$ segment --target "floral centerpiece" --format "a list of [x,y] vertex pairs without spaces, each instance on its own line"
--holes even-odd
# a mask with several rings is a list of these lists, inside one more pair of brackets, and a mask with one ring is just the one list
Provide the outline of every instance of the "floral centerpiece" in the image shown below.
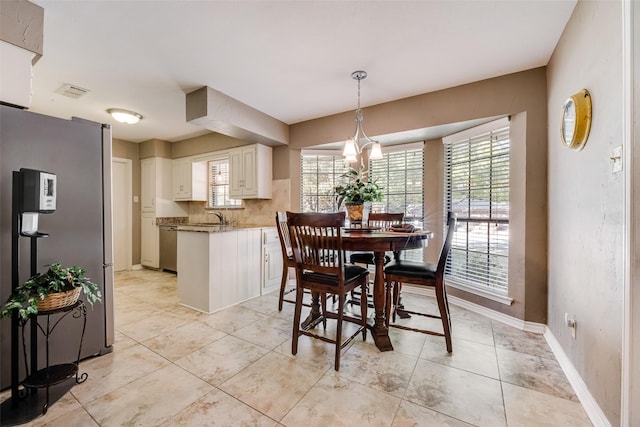
[[94,283],[88,278],[84,276],[85,270],[77,266],[65,267],[58,263],[53,263],[45,273],[35,275],[13,290],[0,313],[0,318],[11,316],[14,311],[18,310],[19,317],[26,320],[29,316],[37,314],[39,310],[49,310],[55,308],[56,303],[62,306],[71,305],[76,302],[81,291],[85,294],[88,302],[92,305],[97,301],[101,301],[102,296],[98,285]]
[[365,170],[362,164],[358,170],[352,168],[340,177],[346,179],[346,183],[342,185],[337,185],[334,189],[335,199],[339,210],[344,202],[351,221],[362,221],[363,217],[363,208],[365,202],[372,202],[381,201],[383,197],[382,187],[377,184],[376,180],[372,181],[368,180],[368,171]]

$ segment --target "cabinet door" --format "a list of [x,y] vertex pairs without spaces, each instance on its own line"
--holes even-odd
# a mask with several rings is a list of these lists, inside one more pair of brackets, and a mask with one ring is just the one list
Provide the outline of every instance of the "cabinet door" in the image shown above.
[[248,230],[240,230],[236,231],[238,242],[238,250],[236,259],[237,271],[237,301],[243,301],[260,295],[261,271],[261,233],[259,229],[250,229]]
[[156,166],[155,159],[150,158],[141,160],[141,212],[147,212],[154,211],[156,204]]
[[207,201],[207,194],[208,190],[207,186],[208,182],[208,169],[206,160],[201,162],[194,162],[190,163],[190,170],[189,168],[190,175],[191,189],[190,200],[195,201]]
[[173,200],[189,200],[191,192],[191,160],[187,158],[173,160]]
[[157,268],[159,267],[159,230],[155,222],[155,214],[151,213],[143,213],[141,219],[141,264],[148,267]]
[[229,187],[229,194],[231,198],[243,198],[243,191],[244,171],[242,150],[235,150],[230,152],[229,157],[230,176]]
[[257,177],[257,166],[256,148],[255,146],[242,150],[242,162],[243,172],[242,193],[245,198],[257,196],[257,190],[258,186]]
[[262,295],[273,291],[279,288],[281,282],[283,265],[282,252],[279,244],[269,244],[264,246],[263,251],[263,262],[264,260],[263,272]]

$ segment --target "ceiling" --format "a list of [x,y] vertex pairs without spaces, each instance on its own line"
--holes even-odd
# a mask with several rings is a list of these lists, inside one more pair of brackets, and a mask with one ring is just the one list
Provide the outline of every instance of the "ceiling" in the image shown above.
[[[44,56],[34,65],[32,111],[65,118],[75,116],[112,125],[113,137],[139,143],[153,138],[176,141],[210,132],[185,121],[185,94],[206,85],[281,121],[290,124],[355,109],[357,98],[357,82],[350,77],[353,70],[367,70],[368,78],[361,83],[361,102],[363,107],[546,65],[577,0],[327,1],[209,1],[30,0],[44,8]],[[118,124],[105,112],[109,108],[126,108],[140,113],[145,118],[136,125]],[[66,83],[90,90],[80,99],[72,99],[55,92]],[[443,127],[430,133],[457,131],[469,124]]]

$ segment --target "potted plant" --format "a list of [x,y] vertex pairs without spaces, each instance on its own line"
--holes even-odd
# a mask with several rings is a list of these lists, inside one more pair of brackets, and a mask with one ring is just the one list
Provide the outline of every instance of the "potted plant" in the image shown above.
[[82,291],[85,295],[87,300],[92,306],[95,301],[101,301],[101,293],[98,285],[94,283],[88,278],[84,276],[85,270],[77,266],[64,267],[59,263],[53,263],[45,273],[35,275],[13,290],[0,313],[0,318],[11,316],[14,311],[18,310],[19,317],[25,320],[30,316],[37,314],[39,310],[45,311],[74,304]]
[[337,204],[339,210],[343,202],[345,203],[350,221],[355,222],[362,221],[363,217],[364,203],[369,202],[381,201],[383,197],[382,187],[377,184],[376,180],[368,181],[368,173],[362,164],[358,170],[352,168],[340,177],[346,179],[345,185],[338,185],[334,188],[334,192]]

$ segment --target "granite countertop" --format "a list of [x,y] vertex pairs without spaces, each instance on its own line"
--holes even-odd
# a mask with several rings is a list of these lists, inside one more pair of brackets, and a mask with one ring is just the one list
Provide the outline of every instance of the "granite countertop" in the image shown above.
[[244,224],[228,225],[212,224],[208,224],[200,223],[198,224],[190,224],[178,225],[177,230],[180,231],[205,232],[211,233],[216,232],[223,232],[246,229],[256,229],[276,227],[271,225],[265,226],[266,225]]

